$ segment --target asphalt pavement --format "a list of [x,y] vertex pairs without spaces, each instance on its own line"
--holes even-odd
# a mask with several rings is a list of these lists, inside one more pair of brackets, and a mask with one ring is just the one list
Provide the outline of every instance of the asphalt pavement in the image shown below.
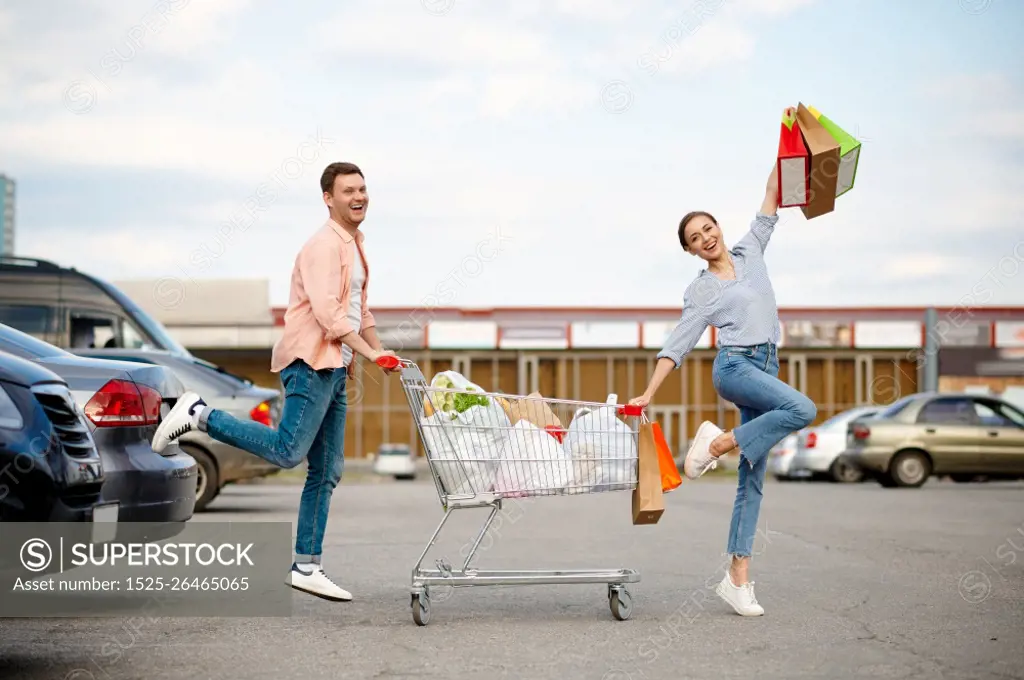
[[[889,490],[873,484],[767,483],[751,574],[766,616],[746,619],[736,615],[709,590],[722,577],[735,478],[692,481],[666,497],[667,511],[657,526],[632,526],[629,492],[525,500],[509,503],[475,561],[478,568],[632,568],[640,571],[642,582],[630,586],[635,608],[629,621],[614,620],[602,585],[482,587],[434,592],[429,626],[416,626],[410,613],[410,571],[443,513],[430,481],[376,483],[356,474],[339,487],[332,509],[324,559],[326,570],[356,597],[352,603],[332,603],[294,592],[294,613],[288,618],[160,618],[137,627],[120,618],[64,619],[9,619],[0,621],[0,677],[30,680],[286,678],[558,678],[608,680],[671,678],[957,678],[1024,678],[1024,483],[960,484],[933,481],[917,490]],[[293,521],[300,487],[269,484],[230,488],[194,521]],[[453,516],[430,556],[456,562],[486,516],[479,509]]]

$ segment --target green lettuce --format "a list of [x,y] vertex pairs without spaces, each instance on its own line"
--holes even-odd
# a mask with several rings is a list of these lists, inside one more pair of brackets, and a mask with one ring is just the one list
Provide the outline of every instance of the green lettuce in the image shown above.
[[[488,398],[481,394],[470,394],[477,391],[474,387],[467,387],[465,392],[452,393],[448,392],[432,392],[430,398],[433,405],[437,411],[448,413],[452,419],[457,418],[458,414],[463,413],[474,406],[487,406],[491,403]],[[446,376],[438,376],[432,382],[433,387],[441,389],[456,389],[455,384]]]

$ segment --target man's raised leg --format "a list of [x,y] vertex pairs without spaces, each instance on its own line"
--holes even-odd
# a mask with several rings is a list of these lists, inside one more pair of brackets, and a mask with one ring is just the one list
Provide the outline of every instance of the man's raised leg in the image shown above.
[[281,421],[276,430],[254,421],[239,419],[226,412],[208,407],[200,396],[192,392],[183,395],[157,429],[153,442],[153,449],[158,452],[186,432],[199,429],[206,432],[215,439],[251,453],[280,467],[293,468],[304,459],[314,440],[332,399],[333,377],[329,371],[315,371],[299,359],[280,372],[285,398]]

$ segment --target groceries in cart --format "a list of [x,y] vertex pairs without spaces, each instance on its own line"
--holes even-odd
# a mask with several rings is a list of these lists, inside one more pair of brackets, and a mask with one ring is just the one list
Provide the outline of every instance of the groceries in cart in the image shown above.
[[637,445],[635,431],[618,417],[617,395],[610,394],[607,400],[608,406],[595,409],[584,407],[577,410],[566,434],[564,445],[573,462],[575,482],[574,493],[584,493],[599,486],[607,490],[631,490],[637,482]]
[[585,406],[565,415],[570,421],[566,428],[551,407],[558,401],[544,398],[539,392],[517,399],[488,396],[484,390],[456,371],[444,371],[434,376],[423,400],[422,429],[427,452],[447,493],[456,495],[494,492],[510,498],[541,494],[585,493],[597,490],[631,490],[637,483],[637,448],[636,431],[620,418],[616,394],[608,395],[607,406]]
[[484,390],[455,371],[446,371],[435,375],[423,403],[424,413],[421,426],[428,457],[432,460],[441,482],[449,494],[474,494],[490,490],[494,485],[498,468],[498,461],[508,437],[511,426],[504,404],[483,394]]

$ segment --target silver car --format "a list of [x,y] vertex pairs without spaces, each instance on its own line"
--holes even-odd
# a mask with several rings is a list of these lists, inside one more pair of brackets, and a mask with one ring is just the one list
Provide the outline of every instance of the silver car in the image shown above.
[[883,407],[865,406],[847,410],[833,416],[818,426],[806,428],[799,433],[795,453],[789,467],[789,475],[814,479],[824,478],[839,483],[854,483],[862,481],[864,477],[862,470],[840,454],[846,449],[848,425],[855,421],[871,418],[881,411]]
[[792,473],[792,461],[796,451],[796,446],[798,438],[798,434],[794,433],[787,436],[769,451],[769,471],[777,481],[789,481],[795,479]]
[[[167,351],[148,349],[82,349],[73,350],[77,355],[163,365],[170,369],[184,385],[186,389],[200,394],[211,408],[223,410],[241,419],[251,419],[274,428],[279,426],[283,404],[281,391],[257,386],[250,381],[234,375],[215,365],[193,356],[185,356]],[[223,487],[234,482],[277,474],[281,469],[250,453],[213,439],[204,432],[192,431],[178,440],[181,449],[193,457],[199,464],[200,472],[197,484],[195,511],[201,511],[215,498]]]

